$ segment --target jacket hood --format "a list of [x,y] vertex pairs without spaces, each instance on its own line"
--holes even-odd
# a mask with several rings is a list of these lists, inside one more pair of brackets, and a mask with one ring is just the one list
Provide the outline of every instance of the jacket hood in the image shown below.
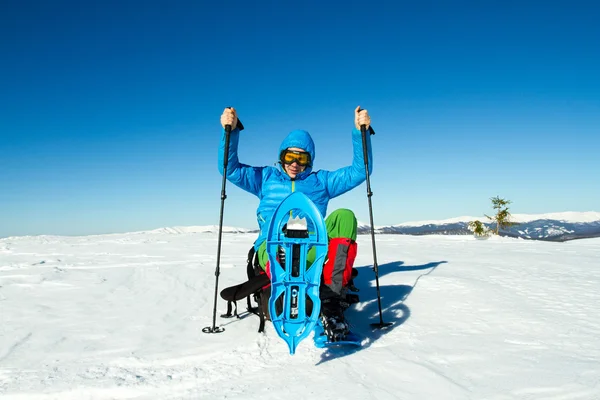
[[[308,132],[304,130],[294,130],[288,134],[281,144],[277,157],[279,158],[280,155],[283,150],[294,147],[303,149],[310,154],[311,158],[311,165],[306,167],[306,169],[300,174],[298,174],[297,179],[300,178],[301,179],[306,176],[309,175],[312,170],[312,165],[314,165],[315,155],[315,146],[312,138]],[[281,165],[280,167],[284,173],[285,171]]]

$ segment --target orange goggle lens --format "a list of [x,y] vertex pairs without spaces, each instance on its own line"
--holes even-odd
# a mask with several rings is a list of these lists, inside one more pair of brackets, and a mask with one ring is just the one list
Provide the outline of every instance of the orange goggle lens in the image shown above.
[[302,166],[310,165],[310,154],[306,152],[300,152],[287,150],[283,152],[281,157],[281,161],[286,164],[292,164],[295,162]]

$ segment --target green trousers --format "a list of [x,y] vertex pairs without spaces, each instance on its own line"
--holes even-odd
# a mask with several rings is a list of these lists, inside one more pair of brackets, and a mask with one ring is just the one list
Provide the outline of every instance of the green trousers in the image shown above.
[[[329,239],[340,238],[348,238],[354,241],[356,240],[357,232],[357,221],[353,212],[348,209],[337,209],[330,214],[325,220],[326,229]],[[266,240],[259,246],[258,255],[260,265],[264,270],[268,260],[268,256],[266,248]],[[307,256],[307,262],[309,265],[313,263],[316,255],[316,250],[314,247],[309,250]]]

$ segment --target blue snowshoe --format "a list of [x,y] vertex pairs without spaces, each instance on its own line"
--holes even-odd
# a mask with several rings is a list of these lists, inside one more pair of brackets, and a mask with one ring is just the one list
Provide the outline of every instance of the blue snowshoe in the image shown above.
[[314,343],[317,348],[338,347],[348,346],[355,347],[361,347],[363,338],[345,328],[345,332],[342,336],[341,332],[337,333],[337,337],[335,333],[328,335],[324,327],[323,322],[320,321],[315,327],[314,332]]
[[[271,294],[269,302],[269,311],[271,320],[278,335],[285,340],[289,348],[290,354],[294,354],[298,344],[312,332],[319,321],[321,304],[319,293],[322,271],[328,248],[328,239],[324,220],[313,202],[305,195],[299,192],[294,192],[284,199],[275,212],[271,220],[267,234],[267,251],[269,259],[271,282]],[[310,248],[314,248],[316,252],[315,261],[307,267],[307,255]]]

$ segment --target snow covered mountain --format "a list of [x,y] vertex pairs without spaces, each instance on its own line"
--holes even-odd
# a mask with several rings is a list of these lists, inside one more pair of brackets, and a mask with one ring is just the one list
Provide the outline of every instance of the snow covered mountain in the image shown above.
[[[512,221],[519,223],[508,229],[499,231],[501,236],[536,240],[555,241],[560,242],[577,239],[600,237],[600,212],[593,212],[572,212],[541,214],[512,214]],[[487,223],[487,218],[483,217],[463,216],[449,219],[407,222],[394,225],[375,226],[375,234],[426,235],[473,235],[467,226],[470,221],[479,220],[491,229],[496,228],[494,224]],[[220,230],[217,224],[207,226],[186,226],[164,227],[146,231],[128,232],[129,235],[146,235],[167,234],[176,235],[181,234],[216,233]],[[223,232],[241,234],[259,232],[256,228],[252,229],[228,226],[223,226]],[[358,234],[370,234],[370,225],[359,221]],[[53,235],[42,235],[48,240],[52,239]],[[122,235],[121,232],[102,236]]]
[[[562,241],[585,238],[600,237],[600,212],[566,212],[562,213],[538,214],[513,214],[512,220],[519,224],[500,231],[500,235],[504,236],[535,240]],[[494,228],[495,224],[486,223],[487,218],[464,216],[445,220],[408,222],[396,225],[386,226],[376,226],[375,233],[381,234],[428,235],[432,234],[449,235],[472,235],[467,226],[470,221],[479,220],[490,228]],[[371,232],[368,224],[360,223],[359,228],[359,234],[366,234]]]
[[[195,233],[216,233],[220,230],[218,225],[210,225],[208,226],[187,226],[165,227],[138,233],[161,233],[172,234]],[[246,233],[253,232],[254,230],[242,228],[223,226],[223,233]]]
[[[570,212],[539,214],[513,214],[511,221],[519,224],[499,232],[501,236],[536,240],[555,241],[560,242],[577,239],[600,237],[600,212]],[[491,229],[495,229],[495,224],[487,222],[487,217],[462,216],[443,220],[434,220],[407,222],[395,225],[375,226],[375,234],[429,235],[433,234],[442,235],[473,235],[467,226],[470,221],[479,220]],[[183,226],[159,228],[150,231],[134,232],[136,234],[174,234],[197,233],[218,233],[218,225],[210,226]],[[249,229],[236,227],[224,226],[223,233],[256,233],[258,229]],[[370,225],[359,222],[358,234],[370,234]]]

